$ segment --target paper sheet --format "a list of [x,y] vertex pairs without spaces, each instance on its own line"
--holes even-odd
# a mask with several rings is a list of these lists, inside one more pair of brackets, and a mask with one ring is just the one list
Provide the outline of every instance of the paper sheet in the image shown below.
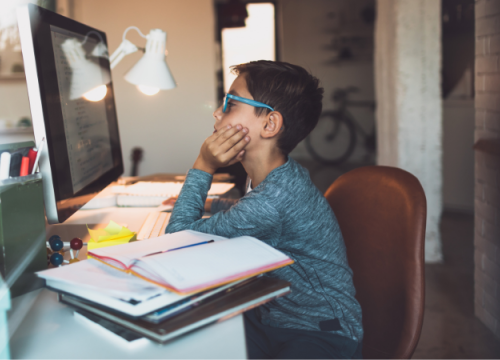
[[220,240],[224,240],[225,238],[218,236],[206,234],[194,231],[187,230],[171,234],[166,234],[159,237],[149,239],[130,243],[122,245],[113,246],[112,248],[102,248],[94,250],[93,253],[98,256],[111,257],[121,262],[128,267],[139,257],[152,253],[166,250],[210,240],[218,241]]
[[214,284],[219,284],[227,280],[233,280],[252,275],[261,270],[278,265],[289,264],[293,262],[289,257],[259,240],[251,237],[244,237],[235,238],[174,251],[143,258],[133,267],[138,273],[142,269],[150,269],[163,278],[165,282],[182,292],[190,292],[200,288],[205,288]]
[[155,295],[167,292],[164,288],[156,286],[137,277],[123,273],[112,268],[95,260],[90,259],[81,261],[77,263],[37,272],[37,275],[45,279],[63,282],[67,284],[74,285],[83,290],[93,291],[119,299],[134,299],[139,301],[147,299]]

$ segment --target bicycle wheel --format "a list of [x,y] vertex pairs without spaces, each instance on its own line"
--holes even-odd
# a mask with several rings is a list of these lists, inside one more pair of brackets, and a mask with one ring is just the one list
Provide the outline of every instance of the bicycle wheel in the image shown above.
[[328,111],[323,113],[320,117],[317,125],[304,141],[307,149],[313,158],[323,164],[328,165],[334,165],[339,164],[345,161],[350,157],[356,146],[356,131],[353,123],[348,118],[341,116],[337,113],[332,111]]

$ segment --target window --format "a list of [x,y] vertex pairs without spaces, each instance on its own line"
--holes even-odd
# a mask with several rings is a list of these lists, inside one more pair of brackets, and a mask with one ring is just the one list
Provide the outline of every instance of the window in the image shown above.
[[222,58],[224,91],[227,92],[236,76],[230,73],[230,66],[248,62],[255,60],[276,60],[275,29],[275,6],[271,3],[248,3],[246,7],[248,14],[245,22],[246,26],[237,28],[225,28],[221,30],[222,52]]

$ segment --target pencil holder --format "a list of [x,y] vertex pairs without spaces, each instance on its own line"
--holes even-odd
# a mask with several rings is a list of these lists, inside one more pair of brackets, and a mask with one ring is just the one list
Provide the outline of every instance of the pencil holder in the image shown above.
[[[43,202],[42,174],[37,174],[11,178],[0,181],[0,271],[7,285],[10,289],[12,298],[43,286],[45,284],[33,273],[47,268],[46,251],[45,218]],[[24,143],[6,144],[0,145],[0,153],[6,151],[13,151],[23,148],[29,148],[34,146],[33,141]]]

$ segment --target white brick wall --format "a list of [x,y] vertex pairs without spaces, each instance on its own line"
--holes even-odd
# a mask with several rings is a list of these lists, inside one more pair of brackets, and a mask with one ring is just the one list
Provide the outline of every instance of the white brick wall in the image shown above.
[[[475,160],[475,257],[475,315],[500,338],[500,157],[476,151]],[[476,90],[476,120],[475,139],[496,139],[500,141],[500,0],[477,0],[475,9],[476,19],[476,72],[475,76]]]
[[441,19],[440,2],[435,0],[377,0],[377,22],[375,32],[375,59],[377,146],[377,164],[398,167],[408,171],[417,177],[423,186],[427,200],[427,214],[425,252],[425,262],[442,262],[442,256],[439,226],[442,209],[442,108],[440,89],[441,49]]

